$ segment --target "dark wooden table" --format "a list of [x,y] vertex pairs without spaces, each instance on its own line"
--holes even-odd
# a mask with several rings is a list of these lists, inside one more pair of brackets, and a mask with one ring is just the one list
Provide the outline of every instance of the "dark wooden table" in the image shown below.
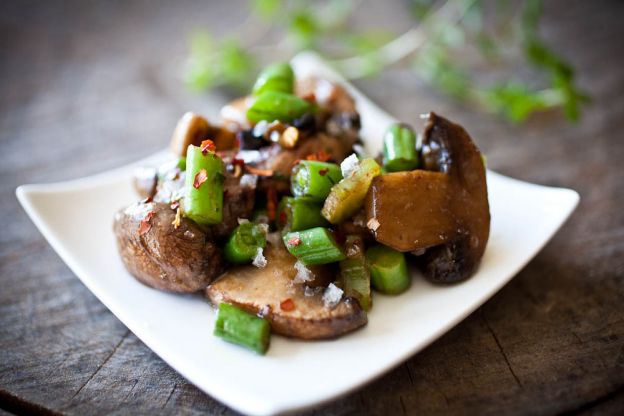
[[[188,108],[212,115],[227,98],[221,95],[192,95],[181,85],[180,74],[189,33],[202,26],[222,35],[246,17],[244,2],[158,1],[107,2],[5,1],[0,3],[0,279],[0,409],[14,413],[125,414],[165,413],[174,414],[233,412],[195,388],[151,352],[88,291],[55,254],[19,207],[13,193],[17,184],[63,180],[103,171],[135,160],[163,148],[179,115]],[[317,409],[311,414],[624,414],[624,97],[624,3],[620,1],[548,1],[543,32],[578,69],[581,84],[594,98],[579,124],[568,124],[557,114],[542,115],[521,126],[511,126],[490,116],[475,113],[436,94],[406,70],[396,69],[378,78],[357,84],[370,96],[402,119],[413,120],[418,113],[432,109],[464,124],[488,156],[489,166],[499,172],[537,183],[575,188],[582,195],[580,206],[557,236],[497,295],[437,342],[367,387]],[[378,2],[363,6],[357,16],[361,22],[407,26],[401,5]]]

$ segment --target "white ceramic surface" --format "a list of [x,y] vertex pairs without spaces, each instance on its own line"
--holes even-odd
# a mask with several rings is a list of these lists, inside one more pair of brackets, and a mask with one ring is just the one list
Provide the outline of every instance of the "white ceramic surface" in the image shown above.
[[[163,293],[140,284],[126,272],[117,254],[111,226],[114,211],[136,200],[131,185],[131,174],[135,166],[147,163],[143,161],[137,164],[91,177],[60,183],[22,186],[17,189],[17,197],[32,220],[59,255],[90,290],[138,337],[178,372],[214,398],[239,411],[252,414],[275,414],[309,407],[349,392],[392,368],[423,348],[459,322],[500,289],[538,252],[560,227],[577,205],[580,196],[573,190],[539,186],[487,172],[492,218],[490,241],[478,273],[466,282],[448,287],[433,286],[415,272],[412,286],[407,293],[397,297],[388,297],[376,294],[368,325],[362,329],[336,340],[317,342],[303,342],[273,336],[267,356],[258,356],[242,348],[226,343],[212,335],[216,311],[199,296],[185,296]],[[364,139],[379,138],[392,118],[348,85],[355,97],[362,117]],[[314,74],[340,80],[316,55],[306,53],[295,57],[293,64],[298,75]],[[367,149],[372,152],[379,150],[379,140],[366,142]],[[165,153],[151,157],[151,162],[162,159]]]

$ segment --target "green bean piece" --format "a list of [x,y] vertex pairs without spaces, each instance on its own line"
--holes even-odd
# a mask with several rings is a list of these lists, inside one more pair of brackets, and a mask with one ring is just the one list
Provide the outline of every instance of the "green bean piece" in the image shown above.
[[383,161],[384,167],[387,172],[393,172],[414,170],[418,167],[419,163],[418,155],[416,147],[416,135],[413,130],[409,125],[401,123],[395,123],[386,132],[384,136],[384,142],[383,151],[384,157]]
[[267,321],[254,315],[248,313],[232,305],[225,303],[220,303],[219,308],[218,315],[213,333],[226,341],[246,347],[262,355],[265,354],[269,346],[270,338],[270,326]]
[[339,182],[342,178],[341,170],[339,165],[332,163],[308,160],[304,160],[299,162],[293,169],[291,175],[291,193],[297,197],[305,197],[310,200],[321,202],[328,196],[333,186]]
[[278,227],[283,230],[290,231],[298,231],[316,227],[325,227],[330,225],[321,214],[322,205],[320,203],[303,198],[283,197],[279,204],[277,217]]
[[257,254],[259,248],[262,249],[266,246],[266,237],[261,227],[257,224],[247,222],[238,225],[231,234],[224,248],[224,256],[227,261],[234,264],[243,264],[251,262]]
[[284,122],[289,122],[304,115],[306,113],[314,111],[314,105],[310,102],[291,94],[277,91],[264,91],[258,95],[253,103],[247,111],[247,119],[255,123],[264,120],[271,122],[277,120]]
[[331,263],[340,261],[346,258],[344,251],[340,245],[336,242],[329,229],[321,227],[317,227],[310,229],[286,233],[283,237],[284,244],[289,252],[300,260],[304,265],[315,265]]
[[274,91],[292,94],[294,89],[294,73],[289,63],[277,63],[268,66],[260,73],[253,87],[252,95],[256,96],[266,91]]
[[186,157],[180,157],[178,161],[177,166],[181,171],[186,171]]
[[369,311],[372,306],[370,273],[364,253],[364,245],[362,237],[358,235],[347,235],[345,246],[347,258],[340,262],[340,275],[339,280],[342,284],[345,296],[355,298],[365,311]]
[[183,203],[185,216],[201,225],[209,225],[221,223],[223,216],[223,194],[224,164],[220,157],[213,151],[202,151],[199,146],[189,145],[187,152],[186,162],[185,197]]
[[378,291],[385,294],[395,295],[404,292],[410,285],[410,278],[404,253],[396,251],[386,246],[378,245],[368,249],[366,252],[366,258],[370,269],[372,286]]
[[325,201],[322,211],[323,216],[332,224],[338,224],[354,215],[362,206],[373,179],[381,174],[381,168],[374,159],[368,158],[360,161],[357,168],[347,177],[334,186]]

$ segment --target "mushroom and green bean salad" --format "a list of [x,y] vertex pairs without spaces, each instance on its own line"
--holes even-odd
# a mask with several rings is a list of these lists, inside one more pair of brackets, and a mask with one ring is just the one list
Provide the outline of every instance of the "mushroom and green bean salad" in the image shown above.
[[399,295],[410,287],[409,263],[417,265],[431,282],[446,284],[463,280],[475,273],[488,241],[490,220],[484,164],[479,150],[462,127],[430,112],[421,138],[405,123],[390,125],[382,138],[383,155],[365,157],[359,138],[360,118],[354,101],[342,86],[320,78],[295,79],[291,66],[282,63],[269,66],[260,74],[250,95],[234,101],[222,108],[220,124],[213,124],[198,114],[186,113],[178,122],[171,141],[172,161],[154,168],[141,168],[135,176],[135,187],[142,199],[115,214],[114,229],[120,255],[128,271],[143,284],[162,290],[181,293],[202,292],[219,309],[214,335],[264,354],[267,350],[271,332],[300,339],[320,339],[337,337],[365,325],[373,303],[372,289],[385,295]]

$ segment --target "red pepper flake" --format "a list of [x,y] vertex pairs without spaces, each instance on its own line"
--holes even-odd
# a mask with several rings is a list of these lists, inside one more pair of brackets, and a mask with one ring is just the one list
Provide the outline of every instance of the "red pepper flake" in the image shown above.
[[281,211],[279,216],[279,220],[280,224],[285,225],[287,222],[287,215],[285,211]]
[[276,188],[272,186],[267,189],[267,216],[270,221],[275,221],[276,217],[278,202],[278,198]]
[[301,239],[298,237],[293,237],[289,239],[287,243],[290,246],[297,246],[301,244]]
[[325,176],[328,173],[329,169],[327,168],[323,169],[322,169],[318,172],[321,176]]
[[139,227],[139,235],[141,236],[147,233],[151,229],[151,225],[150,220],[154,217],[155,213],[155,211],[149,211],[141,221]]
[[207,181],[208,177],[208,175],[206,169],[201,169],[195,176],[193,184],[194,189],[199,189],[199,188],[203,183]]
[[201,144],[201,151],[204,156],[209,152],[213,152],[214,153],[216,149],[216,147],[213,141],[211,140],[203,140]]
[[180,205],[179,200],[175,200],[177,201],[173,201],[170,206],[172,210],[177,210],[177,209]]
[[292,299],[288,298],[289,299],[286,299],[280,303],[280,309],[287,312],[291,311],[295,309],[295,304]]
[[269,177],[274,175],[274,171],[269,169],[260,169],[247,165],[244,166],[244,167],[246,171],[250,173],[258,176],[262,176]]
[[330,155],[326,152],[324,150],[320,150],[319,152],[307,155],[305,160],[310,160],[321,161],[325,162],[331,159],[331,155]]

